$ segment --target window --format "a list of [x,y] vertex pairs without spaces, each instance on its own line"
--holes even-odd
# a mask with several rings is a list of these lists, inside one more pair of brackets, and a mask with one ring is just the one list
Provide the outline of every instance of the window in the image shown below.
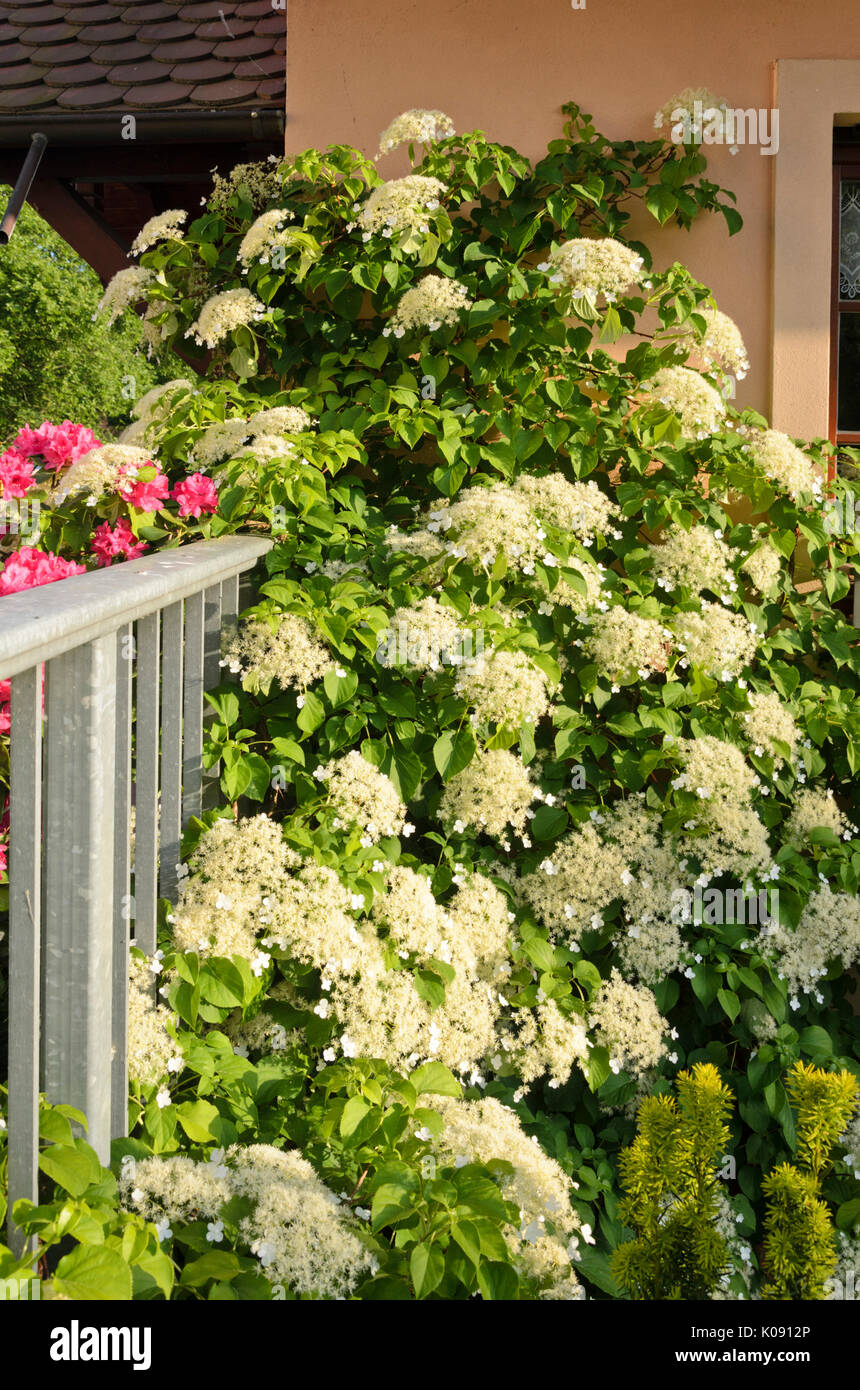
[[860,445],[860,129],[852,127],[837,130],[834,148],[833,191],[833,244],[832,265],[829,436],[833,443]]

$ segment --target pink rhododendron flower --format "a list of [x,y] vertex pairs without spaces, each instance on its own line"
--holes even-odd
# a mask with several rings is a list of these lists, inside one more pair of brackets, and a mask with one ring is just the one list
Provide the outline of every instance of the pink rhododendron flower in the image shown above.
[[85,572],[84,566],[49,552],[39,551],[32,547],[23,547],[8,557],[0,572],[0,596],[5,596]]
[[125,501],[138,510],[149,512],[157,511],[169,494],[169,480],[160,471],[155,463],[148,465],[156,470],[152,479],[145,480],[138,477],[140,469],[137,465],[130,469],[127,465],[121,470],[118,491]]
[[101,442],[88,427],[65,420],[59,426],[46,421],[36,430],[23,426],[11,447],[28,456],[41,455],[49,468],[58,468],[75,461],[90,450],[100,446]]
[[11,696],[11,678],[0,682],[0,734],[8,733],[11,725],[11,708],[10,704]]
[[0,455],[0,484],[4,498],[24,498],[34,483],[34,464],[22,454],[11,448]]
[[97,528],[93,536],[92,551],[97,557],[97,566],[102,567],[110,565],[113,559],[119,555],[131,560],[141,555],[147,548],[146,542],[137,541],[127,520],[119,519],[113,531],[106,521]]
[[218,491],[210,478],[198,472],[190,475],[175,485],[171,495],[179,503],[179,515],[199,517],[204,512],[210,514],[216,511],[218,503]]
[[0,878],[6,873],[8,864],[8,843],[9,821],[9,802],[7,797],[2,817],[0,817]]

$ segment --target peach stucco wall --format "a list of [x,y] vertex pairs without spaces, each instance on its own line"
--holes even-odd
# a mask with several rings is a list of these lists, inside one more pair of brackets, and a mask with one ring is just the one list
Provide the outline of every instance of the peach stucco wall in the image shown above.
[[[333,0],[288,0],[287,151],[343,140],[375,153],[379,131],[399,112],[415,105],[445,109],[461,131],[477,128],[536,157],[560,131],[560,105],[572,99],[594,115],[597,126],[612,138],[651,138],[654,110],[685,86],[707,86],[734,107],[772,107],[777,59],[860,59],[860,7],[855,0],[722,0],[718,6],[697,0],[585,0],[585,9],[575,9],[567,0]],[[744,145],[734,157],[726,147],[710,146],[709,177],[735,191],[746,225],[731,241],[721,217],[702,219],[688,235],[675,228],[659,231],[648,217],[637,219],[636,232],[645,233],[660,265],[678,258],[714,289],[719,305],[742,326],[753,365],[736,401],[770,413],[772,394],[773,187],[776,159]],[[791,402],[806,385],[796,370],[788,391],[776,391],[777,425],[794,429]],[[380,172],[391,177],[405,172],[405,153],[399,150],[380,162]],[[815,379],[816,401],[798,419],[821,419],[821,384]],[[829,169],[830,150],[827,138],[820,156]],[[803,359],[802,341],[794,347],[794,366]],[[819,273],[813,293],[827,294]],[[793,323],[792,331],[803,335],[803,324]],[[803,138],[796,125],[790,139]]]

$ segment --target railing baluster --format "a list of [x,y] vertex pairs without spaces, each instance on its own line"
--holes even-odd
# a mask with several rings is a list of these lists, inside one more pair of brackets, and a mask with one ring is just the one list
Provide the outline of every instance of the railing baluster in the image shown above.
[[202,769],[200,758],[202,743],[203,697],[205,637],[204,624],[204,593],[199,592],[186,599],[183,767],[182,820],[183,829],[193,816],[199,816],[202,809]]
[[173,898],[176,889],[181,837],[182,748],[183,621],[182,602],[164,608],[162,616],[161,753],[160,885],[160,897]]
[[111,1104],[111,1009],[108,1004],[112,983],[113,930],[116,638],[113,633],[82,645],[48,663],[46,714],[45,897],[44,908],[45,995],[43,1000],[45,1076],[43,1085],[49,1102],[70,1104],[84,1111],[88,1122],[88,1139],[104,1163],[109,1160]]
[[128,1110],[127,1055],[128,1049],[127,1026],[128,974],[130,920],[134,915],[130,892],[130,833],[132,677],[134,657],[134,635],[131,625],[126,624],[117,632],[116,765],[114,864],[114,900],[112,1031],[111,1131],[114,1138],[127,1134]]
[[[220,659],[222,614],[221,605],[221,584],[208,587],[204,596],[204,691],[212,689],[220,683],[221,677]],[[220,763],[215,763],[212,768],[203,771],[202,804],[205,810],[217,807],[221,800],[219,783],[221,770]],[[203,734],[208,733],[208,727],[217,717],[213,708],[207,702],[203,716]]]
[[160,662],[159,639],[159,613],[154,613],[140,620],[137,626],[135,787],[135,852],[134,856],[135,944],[149,955],[155,951],[157,940],[157,911],[158,805],[159,693]]
[[8,1119],[9,1245],[17,1255],[23,1253],[27,1241],[12,1219],[12,1201],[24,1197],[38,1204],[40,992],[40,930],[42,775],[42,667],[14,676],[11,686],[11,787],[10,806],[9,989],[9,1088]]

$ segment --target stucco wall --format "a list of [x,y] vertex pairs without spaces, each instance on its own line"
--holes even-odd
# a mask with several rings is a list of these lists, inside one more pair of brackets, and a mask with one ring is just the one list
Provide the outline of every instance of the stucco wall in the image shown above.
[[[663,0],[585,0],[585,9],[573,9],[569,0],[395,0],[288,0],[287,151],[343,140],[375,153],[379,131],[400,111],[417,105],[446,110],[461,131],[480,127],[499,142],[513,144],[534,157],[560,132],[560,104],[575,99],[611,138],[651,138],[655,109],[685,86],[707,86],[734,107],[772,107],[776,59],[860,59],[860,11],[855,0],[723,0],[719,6]],[[738,392],[738,403],[770,413],[774,158],[746,145],[733,157],[725,146],[708,149],[710,176],[736,193],[745,228],[730,240],[722,217],[703,218],[689,234],[673,229],[660,231],[647,215],[634,224],[651,245],[660,264],[679,259],[714,289],[719,305],[742,326],[753,366]],[[405,153],[400,150],[380,161],[380,171],[391,178],[405,172]],[[791,390],[777,395],[777,424],[791,429]],[[818,399],[799,419],[820,419]],[[794,361],[803,361],[803,344],[795,342]]]

